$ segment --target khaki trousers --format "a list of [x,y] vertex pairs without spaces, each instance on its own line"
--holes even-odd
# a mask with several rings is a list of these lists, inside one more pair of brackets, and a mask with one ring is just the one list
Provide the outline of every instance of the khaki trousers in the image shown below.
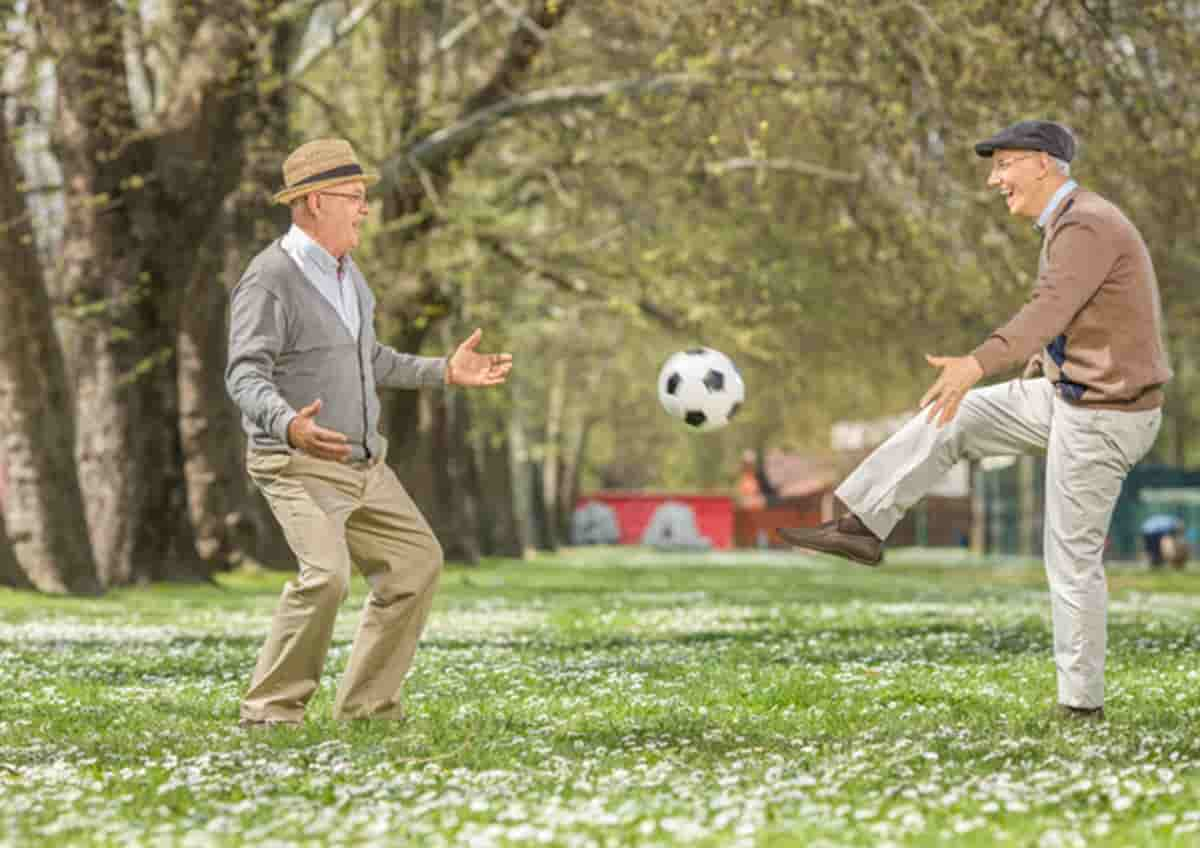
[[1006,382],[967,393],[954,420],[940,429],[920,413],[873,453],[836,490],[837,497],[878,536],[885,539],[904,514],[959,460],[1036,453],[1046,453],[1044,556],[1050,592],[1059,703],[1092,709],[1103,705],[1107,590],[1103,554],[1109,523],[1125,476],[1153,445],[1161,423],[1161,410],[1130,412],[1075,407],[1058,396],[1048,379]]
[[352,562],[371,585],[345,673],[335,698],[334,718],[403,718],[399,693],[427,618],[443,563],[442,549],[423,516],[382,456],[369,463],[343,464],[296,454],[250,451],[247,462],[249,474],[265,496],[298,560],[298,576],[286,584],[241,709],[241,718],[256,721],[301,721],[306,703],[316,691],[332,637],[336,613],[347,594]]

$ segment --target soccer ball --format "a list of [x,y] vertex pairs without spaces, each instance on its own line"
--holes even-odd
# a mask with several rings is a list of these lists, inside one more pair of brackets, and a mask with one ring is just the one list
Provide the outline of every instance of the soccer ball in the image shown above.
[[658,382],[659,401],[667,412],[700,432],[723,428],[738,411],[744,399],[745,389],[741,375],[728,357],[716,350],[701,347],[679,352],[668,358],[659,373]]

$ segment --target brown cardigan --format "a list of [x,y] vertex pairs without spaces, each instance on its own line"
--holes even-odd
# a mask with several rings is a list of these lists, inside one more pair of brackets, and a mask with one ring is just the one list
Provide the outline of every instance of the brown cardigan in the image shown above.
[[1157,408],[1163,404],[1162,386],[1172,377],[1163,340],[1159,293],[1151,257],[1137,229],[1116,206],[1093,192],[1077,189],[1064,197],[1045,231],[1039,263],[1039,274],[1029,302],[1008,322],[972,352],[988,377],[1030,360],[1056,385],[1061,396],[1074,403],[1099,408],[1142,410]]

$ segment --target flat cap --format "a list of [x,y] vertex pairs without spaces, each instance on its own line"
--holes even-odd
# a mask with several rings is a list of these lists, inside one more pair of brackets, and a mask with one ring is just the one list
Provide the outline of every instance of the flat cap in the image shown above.
[[991,157],[996,150],[1002,149],[1042,151],[1067,163],[1073,160],[1076,150],[1076,142],[1070,130],[1056,122],[1041,120],[1026,120],[1014,124],[1000,131],[991,137],[974,145],[975,152],[982,157]]

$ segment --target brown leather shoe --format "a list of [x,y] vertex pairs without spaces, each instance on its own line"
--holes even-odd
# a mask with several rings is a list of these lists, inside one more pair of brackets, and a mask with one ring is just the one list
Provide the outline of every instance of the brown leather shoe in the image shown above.
[[850,514],[833,521],[826,522],[815,528],[783,528],[778,531],[780,537],[793,546],[844,557],[864,565],[877,566],[883,559],[883,543],[861,521],[857,516]]
[[1063,719],[1068,719],[1082,721],[1093,721],[1098,722],[1106,720],[1103,707],[1090,708],[1076,707],[1062,704],[1057,704],[1056,717]]

